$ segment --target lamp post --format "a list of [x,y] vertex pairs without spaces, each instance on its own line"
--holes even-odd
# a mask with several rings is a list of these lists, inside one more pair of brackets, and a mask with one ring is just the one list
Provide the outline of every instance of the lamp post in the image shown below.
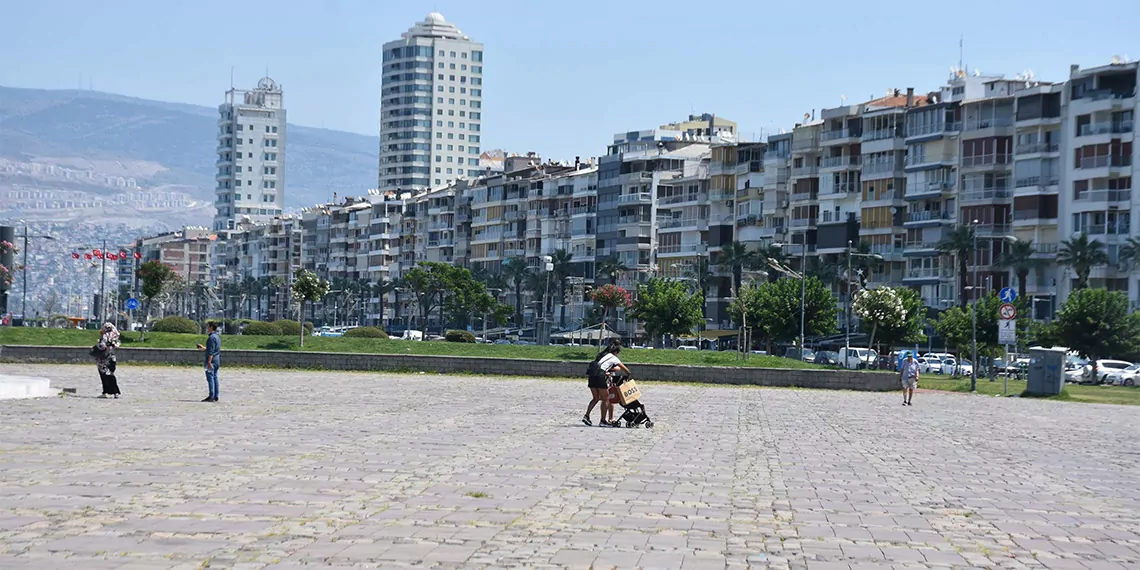
[[882,261],[883,257],[879,254],[865,254],[853,252],[853,241],[848,239],[847,254],[847,274],[845,279],[848,293],[845,333],[845,351],[842,365],[847,368],[850,357],[850,330],[853,298],[852,289],[852,257],[864,257]]

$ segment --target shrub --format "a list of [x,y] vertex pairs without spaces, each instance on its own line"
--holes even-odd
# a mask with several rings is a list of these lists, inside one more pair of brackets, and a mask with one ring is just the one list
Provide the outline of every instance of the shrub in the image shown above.
[[150,330],[154,332],[178,333],[189,334],[201,334],[201,329],[197,322],[182,316],[170,316],[158,320],[153,323]]
[[[280,327],[283,335],[290,336],[298,336],[300,333],[300,325],[297,321],[289,320],[279,320],[273,322]],[[305,322],[305,336],[311,336],[313,331],[313,324],[310,322]]]
[[468,343],[475,343],[476,341],[474,334],[470,332],[461,330],[450,330],[445,333],[445,339],[447,342]]
[[283,336],[281,327],[275,323],[258,321],[252,321],[247,324],[242,332],[243,335],[266,336]]
[[243,326],[253,321],[246,319],[227,319],[225,322],[225,334],[230,335],[236,335],[240,333]]
[[356,327],[345,332],[344,337],[351,338],[361,338],[384,339],[389,338],[386,332],[376,327]]

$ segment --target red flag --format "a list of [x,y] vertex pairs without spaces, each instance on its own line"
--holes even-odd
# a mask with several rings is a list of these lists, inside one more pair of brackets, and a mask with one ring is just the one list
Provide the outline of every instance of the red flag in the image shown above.
[[72,253],[72,258],[77,260],[81,257],[79,253]]
[[89,253],[88,253],[84,255],[85,259],[89,261],[93,259],[93,255]]
[[101,250],[99,249],[95,249],[94,248],[93,253],[96,257],[99,257],[101,254]]
[[120,258],[119,257],[118,255],[114,253],[109,253],[111,254],[107,254],[107,259],[111,260],[112,261],[116,261]]
[[118,255],[119,258],[123,258],[125,259],[128,255],[126,251],[121,249]]
[[137,259],[141,259],[141,253],[139,252],[134,252],[134,258]]

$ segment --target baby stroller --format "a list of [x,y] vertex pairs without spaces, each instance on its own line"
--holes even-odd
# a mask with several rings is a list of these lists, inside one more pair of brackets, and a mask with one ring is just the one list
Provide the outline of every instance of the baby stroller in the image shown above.
[[612,377],[612,386],[610,390],[611,400],[612,404],[622,406],[625,410],[618,420],[619,423],[624,422],[625,427],[630,428],[639,427],[643,425],[647,428],[652,428],[654,424],[647,414],[643,405],[639,400],[635,400],[627,404],[622,404],[617,396],[617,388],[632,378],[616,375]]

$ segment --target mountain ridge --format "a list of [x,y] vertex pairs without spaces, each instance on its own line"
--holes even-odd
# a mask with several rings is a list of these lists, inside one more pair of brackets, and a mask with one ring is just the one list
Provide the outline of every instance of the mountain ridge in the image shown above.
[[[26,162],[43,161],[62,164],[81,162],[115,161],[127,168],[144,165],[135,178],[141,187],[174,185],[190,187],[193,198],[213,203],[217,136],[216,109],[201,105],[159,101],[99,91],[35,89],[0,86],[0,158]],[[360,194],[375,186],[379,137],[290,123],[288,127],[285,206],[293,209],[327,201],[334,191],[342,195]]]

